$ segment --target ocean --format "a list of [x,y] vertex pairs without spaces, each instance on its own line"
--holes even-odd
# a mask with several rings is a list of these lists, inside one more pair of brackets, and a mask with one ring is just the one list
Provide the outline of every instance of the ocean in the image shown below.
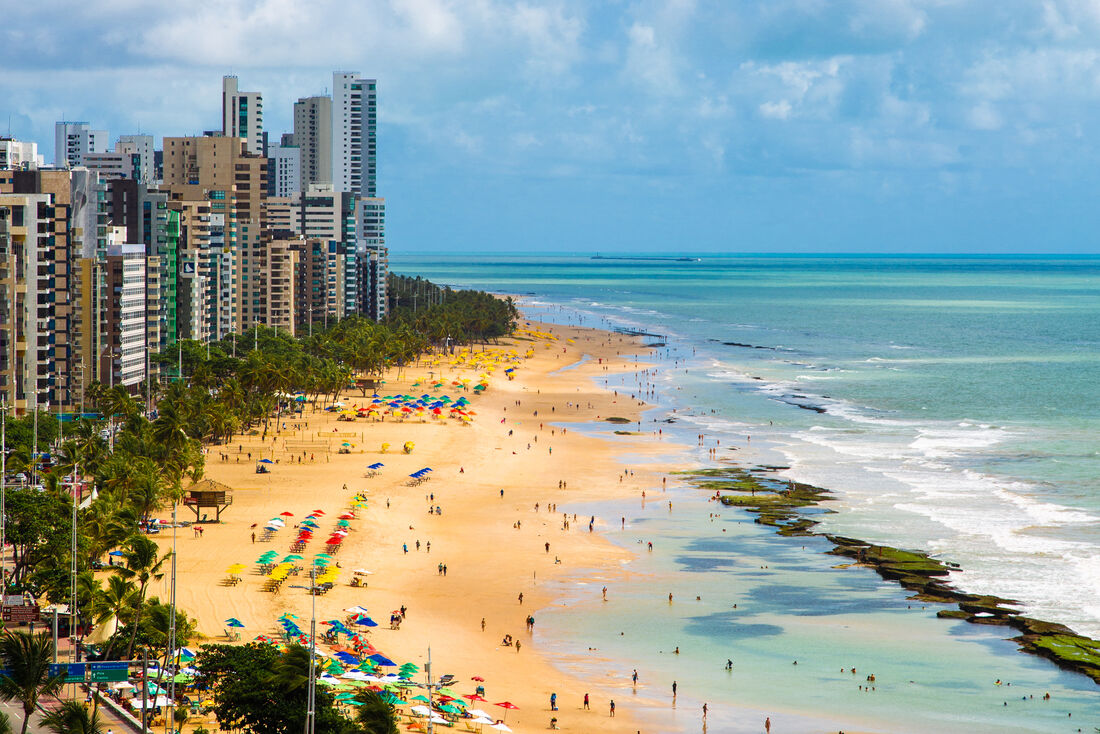
[[[1100,638],[1100,340],[1100,257],[702,256],[699,262],[592,260],[586,256],[394,255],[390,268],[445,284],[520,294],[527,314],[548,320],[643,330],[661,337],[656,373],[644,387],[628,374],[619,382],[625,389],[655,390],[647,420],[676,419],[664,432],[690,446],[699,432],[720,443],[719,459],[790,467],[783,475],[833,491],[832,513],[820,516],[822,530],[930,553],[965,569],[953,578],[960,589],[1016,599],[1027,614]],[[620,614],[576,614],[586,603],[578,582],[559,590],[569,603],[542,616],[540,631],[570,664],[582,667],[588,646],[646,674],[637,699],[652,708],[662,730],[694,730],[700,716],[687,702],[709,701],[711,727],[723,731],[759,731],[764,716],[792,725],[782,730],[1069,732],[1100,726],[1100,697],[1093,682],[1016,652],[1005,631],[934,618],[935,608],[915,610],[904,592],[867,571],[838,570],[821,542],[778,538],[733,510],[715,511],[698,492],[678,486],[672,514],[659,502],[582,510],[628,521],[626,530],[608,529],[611,540],[635,547],[652,539],[655,553],[640,552],[632,567],[643,580],[617,590],[627,604]],[[677,709],[668,708],[664,689],[681,669]],[[864,693],[865,669],[876,673],[874,691]],[[653,645],[677,646],[682,652],[672,660]],[[708,463],[704,448],[690,457]],[[656,578],[669,592],[654,594]],[[736,657],[727,679],[724,663]]]

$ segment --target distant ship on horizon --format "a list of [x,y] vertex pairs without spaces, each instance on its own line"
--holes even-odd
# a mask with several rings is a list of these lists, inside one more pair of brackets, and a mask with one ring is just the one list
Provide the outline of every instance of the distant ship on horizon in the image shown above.
[[601,255],[597,253],[590,258],[596,260],[619,260],[642,261],[690,262],[699,262],[702,258],[686,256],[632,256],[628,255],[614,256]]

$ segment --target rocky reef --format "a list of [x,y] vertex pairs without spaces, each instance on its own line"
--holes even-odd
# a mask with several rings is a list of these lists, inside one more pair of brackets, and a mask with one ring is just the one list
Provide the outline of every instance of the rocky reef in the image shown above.
[[951,584],[951,575],[961,571],[959,565],[931,557],[926,553],[873,544],[865,541],[816,531],[815,515],[831,511],[824,504],[832,500],[830,491],[776,477],[775,472],[785,467],[728,467],[680,472],[694,485],[715,496],[723,505],[741,509],[754,515],[756,523],[773,527],[781,536],[813,536],[826,538],[833,546],[828,553],[853,559],[846,567],[865,567],[913,592],[914,601],[949,605],[936,614],[941,618],[965,620],[975,624],[1010,627],[1022,634],[1012,638],[1024,652],[1048,658],[1061,667],[1089,676],[1095,682],[1100,683],[1100,642],[1077,634],[1067,626],[1026,617],[1015,609],[1020,604],[1012,600],[966,593]]

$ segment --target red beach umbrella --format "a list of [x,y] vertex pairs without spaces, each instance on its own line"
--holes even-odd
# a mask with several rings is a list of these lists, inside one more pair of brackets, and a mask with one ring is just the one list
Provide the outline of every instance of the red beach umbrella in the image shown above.
[[288,511],[280,512],[280,516],[289,517],[293,517],[293,513],[292,513]]
[[516,710],[520,708],[510,702],[506,701],[504,702],[497,703],[493,705],[503,708],[507,710]]

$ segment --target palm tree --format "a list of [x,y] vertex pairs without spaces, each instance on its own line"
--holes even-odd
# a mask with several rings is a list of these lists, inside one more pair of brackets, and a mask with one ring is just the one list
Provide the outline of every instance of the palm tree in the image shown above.
[[127,650],[127,659],[132,656],[149,583],[154,580],[160,580],[164,575],[163,567],[172,555],[170,551],[158,557],[159,548],[155,542],[142,535],[134,535],[131,540],[129,548],[125,552],[125,566],[116,571],[124,578],[136,580],[138,588],[134,616],[131,622],[131,636]]
[[63,701],[61,707],[44,715],[41,722],[47,729],[55,734],[102,734],[103,726],[96,710],[91,710],[82,702],[75,700]]
[[362,691],[356,698],[360,704],[356,713],[356,720],[359,726],[359,731],[363,734],[399,734],[396,715],[394,706],[381,697],[378,693],[371,691]]
[[0,712],[0,734],[13,734],[13,730],[11,724],[9,716],[5,712]]
[[310,661],[310,649],[298,644],[291,644],[275,662],[270,673],[266,679],[268,683],[281,692],[290,693],[297,691],[307,686]]
[[22,705],[24,716],[21,734],[26,734],[31,716],[34,712],[41,697],[57,694],[63,686],[65,675],[49,676],[49,667],[52,656],[52,642],[48,633],[31,634],[20,631],[7,631],[0,639],[0,655],[6,663],[7,673],[0,673],[0,700],[7,701],[18,700]]
[[[106,624],[112,619],[118,619],[121,626],[123,617],[129,615],[137,606],[137,588],[133,582],[118,575],[111,575],[107,580],[106,588],[93,595],[92,612],[96,624]],[[113,634],[104,653],[104,658],[109,659],[117,637]]]
[[131,468],[132,472],[129,483],[129,498],[136,514],[144,521],[148,521],[150,515],[160,504],[163,500],[165,495],[165,484],[164,469],[151,459],[144,457],[132,460]]

